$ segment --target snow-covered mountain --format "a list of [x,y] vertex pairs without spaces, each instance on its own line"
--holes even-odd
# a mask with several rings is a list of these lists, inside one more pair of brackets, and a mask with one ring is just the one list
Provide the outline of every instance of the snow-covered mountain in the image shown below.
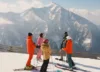
[[24,21],[20,16],[20,14],[15,14],[17,13],[8,12],[10,13],[0,13],[0,18],[3,18],[1,19],[11,21],[11,25],[9,22],[9,24],[4,22],[1,23],[0,28],[0,42],[1,44],[10,45],[22,45],[23,41],[22,40],[24,37],[23,31],[26,31],[24,30],[23,29],[24,25]]
[[66,31],[68,32],[70,36],[72,36],[74,43],[74,50],[77,51],[85,52],[86,51],[98,53],[100,53],[100,47],[99,49],[100,41],[100,36],[98,28],[91,22],[84,18],[77,15],[72,12],[69,11],[54,3],[52,3],[47,6],[40,8],[32,8],[25,11],[19,14],[13,13],[12,12],[6,13],[0,13],[0,17],[8,20],[12,22],[12,24],[1,24],[0,26],[1,28],[0,33],[0,43],[4,44],[17,45],[25,46],[25,39],[27,35],[28,32],[32,32],[34,37],[34,39],[35,43],[37,38],[39,34],[39,33],[43,32],[45,35],[45,37],[49,39],[52,48],[57,49],[60,47],[60,43],[61,43],[64,32]]
[[98,25],[100,25],[100,19],[99,21],[100,17],[100,10],[90,11],[89,11],[85,9],[81,9],[69,8],[71,9],[66,9],[68,10],[75,13],[76,14],[77,14],[89,20],[95,24]]

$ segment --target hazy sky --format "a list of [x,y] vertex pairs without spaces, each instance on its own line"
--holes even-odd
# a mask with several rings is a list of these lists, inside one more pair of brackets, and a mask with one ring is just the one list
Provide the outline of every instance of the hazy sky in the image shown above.
[[100,9],[100,0],[51,0],[54,2],[61,5],[62,6],[66,8],[71,8],[84,9],[93,10]]
[[60,5],[65,8],[71,8],[82,9],[86,9],[91,11],[92,9],[92,11],[95,10],[100,10],[100,0],[0,0],[0,12],[13,11],[15,12],[18,11],[20,12],[21,9],[22,11],[31,7],[35,7],[33,6],[39,7],[43,6],[45,3],[45,5],[51,2],[55,2],[56,4]]

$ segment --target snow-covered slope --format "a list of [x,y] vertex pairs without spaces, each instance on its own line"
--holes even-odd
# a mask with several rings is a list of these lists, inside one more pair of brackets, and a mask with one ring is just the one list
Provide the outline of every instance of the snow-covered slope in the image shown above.
[[[33,72],[31,71],[24,71],[22,70],[18,71],[14,71],[14,69],[20,69],[26,66],[25,65],[25,64],[27,60],[28,55],[26,54],[12,53],[0,52],[0,72]],[[91,59],[87,58],[77,58],[73,57],[74,63],[75,61],[76,67],[80,70],[76,70],[76,72],[100,72],[100,60]],[[55,58],[59,57],[58,58],[60,57],[58,56],[51,56],[50,59],[51,57],[50,62],[48,68],[48,72],[58,72],[55,70],[61,70],[63,72],[69,72],[69,71],[56,68],[55,65],[57,63],[68,66],[68,63],[63,62],[55,60]],[[40,69],[42,62],[38,62],[37,64],[36,57],[37,56],[33,56],[34,58],[32,60],[32,65],[36,66]]]
[[0,16],[1,18],[5,18],[11,21],[12,21],[13,24],[3,25],[5,24],[0,25],[1,28],[0,33],[0,43],[4,44],[13,45],[18,45],[25,46],[25,39],[27,35],[28,32],[32,32],[34,36],[34,40],[36,43],[37,36],[38,38],[39,33],[43,32],[45,35],[45,37],[49,39],[52,48],[57,49],[60,47],[60,43],[61,43],[64,32],[66,31],[68,32],[70,36],[72,36],[74,43],[74,49],[75,51],[79,51],[83,52],[88,51],[98,53],[100,52],[100,47],[99,49],[100,41],[100,36],[98,28],[91,22],[69,11],[54,3],[51,3],[50,5],[40,8],[32,8],[25,11],[19,14],[11,13],[1,13]]

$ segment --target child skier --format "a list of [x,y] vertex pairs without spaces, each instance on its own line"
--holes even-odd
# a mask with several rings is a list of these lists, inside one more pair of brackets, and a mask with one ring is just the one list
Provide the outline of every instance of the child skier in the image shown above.
[[65,48],[62,48],[62,50],[63,50],[67,53],[67,57],[70,69],[69,67],[70,72],[71,70],[72,72],[74,67],[75,69],[75,65],[71,57],[72,57],[73,50],[72,47],[73,45],[72,40],[70,36],[67,36],[66,38],[67,40]]
[[26,65],[27,66],[23,69],[29,70],[33,68],[34,66],[31,65],[31,61],[33,57],[34,51],[34,50],[36,47],[35,43],[32,41],[32,33],[28,33],[28,38],[27,36],[26,42],[27,52],[29,55]]
[[47,72],[47,69],[48,65],[51,52],[51,50],[50,46],[48,42],[48,39],[45,39],[41,46],[41,49],[43,53],[43,62],[42,66],[40,70],[40,72]]

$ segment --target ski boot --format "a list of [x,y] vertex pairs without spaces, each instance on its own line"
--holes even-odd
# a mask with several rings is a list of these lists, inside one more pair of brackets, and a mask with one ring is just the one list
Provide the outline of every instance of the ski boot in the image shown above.
[[28,66],[27,66],[23,69],[26,70],[31,70],[36,68],[32,65]]

